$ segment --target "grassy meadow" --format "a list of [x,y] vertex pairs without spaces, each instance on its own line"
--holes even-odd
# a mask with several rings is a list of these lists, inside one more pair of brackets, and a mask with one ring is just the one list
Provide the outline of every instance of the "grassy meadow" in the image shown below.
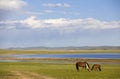
[[[76,61],[77,60],[73,61],[67,59],[65,62],[65,59],[45,59],[41,60],[37,59],[28,59],[33,62],[26,62],[0,62],[0,79],[120,79],[120,64],[101,64],[102,68],[102,71],[90,71],[90,72],[83,70],[80,69],[79,73],[78,71],[77,73],[75,66]],[[19,54],[65,54],[84,53],[116,53],[120,53],[120,50],[0,50],[0,54],[2,57],[2,55]],[[91,62],[113,62],[117,63],[119,62],[119,58],[118,61],[116,58],[115,60],[111,59],[107,60],[103,59],[90,59],[89,58],[88,63]],[[12,59],[8,57],[7,60],[12,60]],[[6,60],[2,58],[1,60]],[[54,62],[58,62],[57,63],[53,63]],[[53,62],[52,63],[48,63],[51,62]],[[92,64],[89,65],[92,66]],[[16,60],[18,59],[13,59]],[[43,63],[44,62],[46,63]]]
[[74,64],[48,64],[38,63],[34,63],[26,62],[28,63],[22,62],[0,62],[0,79],[120,79],[120,69],[119,64],[112,64],[108,65],[106,64],[102,64],[102,71],[93,71],[89,72],[84,70],[82,70],[78,72],[76,71],[75,66]]

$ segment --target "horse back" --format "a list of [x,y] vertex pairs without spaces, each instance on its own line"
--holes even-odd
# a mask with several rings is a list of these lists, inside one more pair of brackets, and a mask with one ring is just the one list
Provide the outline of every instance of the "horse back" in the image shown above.
[[80,67],[82,67],[86,66],[86,62],[77,62]]
[[101,65],[99,64],[95,64],[92,66],[97,67],[101,67]]

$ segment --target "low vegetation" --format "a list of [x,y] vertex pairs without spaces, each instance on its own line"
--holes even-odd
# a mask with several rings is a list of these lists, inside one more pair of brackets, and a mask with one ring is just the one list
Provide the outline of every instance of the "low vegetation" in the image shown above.
[[70,53],[68,54],[81,53],[120,53],[120,50],[0,50],[0,54],[67,54]]
[[[119,59],[100,60],[92,59],[86,61],[91,62],[107,62],[116,63],[114,64],[101,64],[102,66],[102,71],[93,71],[89,72],[84,70],[79,70],[81,71],[77,72],[75,66],[75,61],[77,60],[74,61],[70,59],[60,59],[62,60],[56,59],[46,59],[42,60],[38,59],[28,59],[31,60],[27,62],[23,61],[19,62],[4,62],[4,54],[6,54],[6,56],[9,56],[11,54],[66,54],[83,53],[116,53],[120,53],[120,50],[0,50],[0,56],[3,57],[3,61],[1,62],[0,63],[0,79],[120,79],[120,72],[119,74],[120,68],[120,64],[116,64],[119,62]],[[6,60],[10,60],[12,58],[6,57],[9,58]],[[25,59],[17,59],[19,60],[23,60]],[[13,60],[18,60],[16,59],[14,59],[13,57]],[[91,63],[90,66],[92,66]],[[32,61],[33,62],[29,62],[31,61]],[[48,63],[51,62],[53,63]],[[56,63],[59,62],[61,63]],[[8,53],[9,55],[7,55]]]
[[119,74],[120,69],[119,64],[102,64],[102,71],[93,71],[89,72],[84,70],[82,70],[78,72],[76,71],[75,66],[74,64],[51,64],[39,63],[21,62],[0,62],[0,79],[120,79],[120,72]]

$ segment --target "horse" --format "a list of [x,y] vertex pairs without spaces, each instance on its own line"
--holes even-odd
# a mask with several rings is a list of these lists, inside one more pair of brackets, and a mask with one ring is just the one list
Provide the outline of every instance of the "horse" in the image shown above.
[[101,71],[101,65],[99,64],[94,64],[91,69],[92,72],[92,70],[99,71],[97,70]]
[[83,67],[81,68],[84,69],[86,70],[86,68],[89,72],[90,71],[90,67],[88,63],[86,62],[78,62],[77,61],[76,66],[77,71],[79,71],[79,67]]

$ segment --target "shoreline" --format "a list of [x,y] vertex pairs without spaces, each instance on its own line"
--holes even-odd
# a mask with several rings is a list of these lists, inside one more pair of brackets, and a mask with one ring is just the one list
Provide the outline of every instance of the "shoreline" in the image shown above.
[[9,54],[7,55],[12,54],[80,54],[85,53],[83,54],[97,53],[112,53],[110,54],[115,53],[120,53],[120,49],[118,50],[114,50],[110,49],[112,50],[0,50],[0,55],[5,55]]
[[19,61],[33,61],[31,60],[36,61],[49,61],[47,62],[52,61],[63,61],[72,62],[83,61],[92,62],[96,62],[101,63],[102,62],[115,63],[120,63],[120,59],[91,59],[77,58],[0,58],[0,60],[4,61],[5,60],[9,60],[10,61],[14,60]]

